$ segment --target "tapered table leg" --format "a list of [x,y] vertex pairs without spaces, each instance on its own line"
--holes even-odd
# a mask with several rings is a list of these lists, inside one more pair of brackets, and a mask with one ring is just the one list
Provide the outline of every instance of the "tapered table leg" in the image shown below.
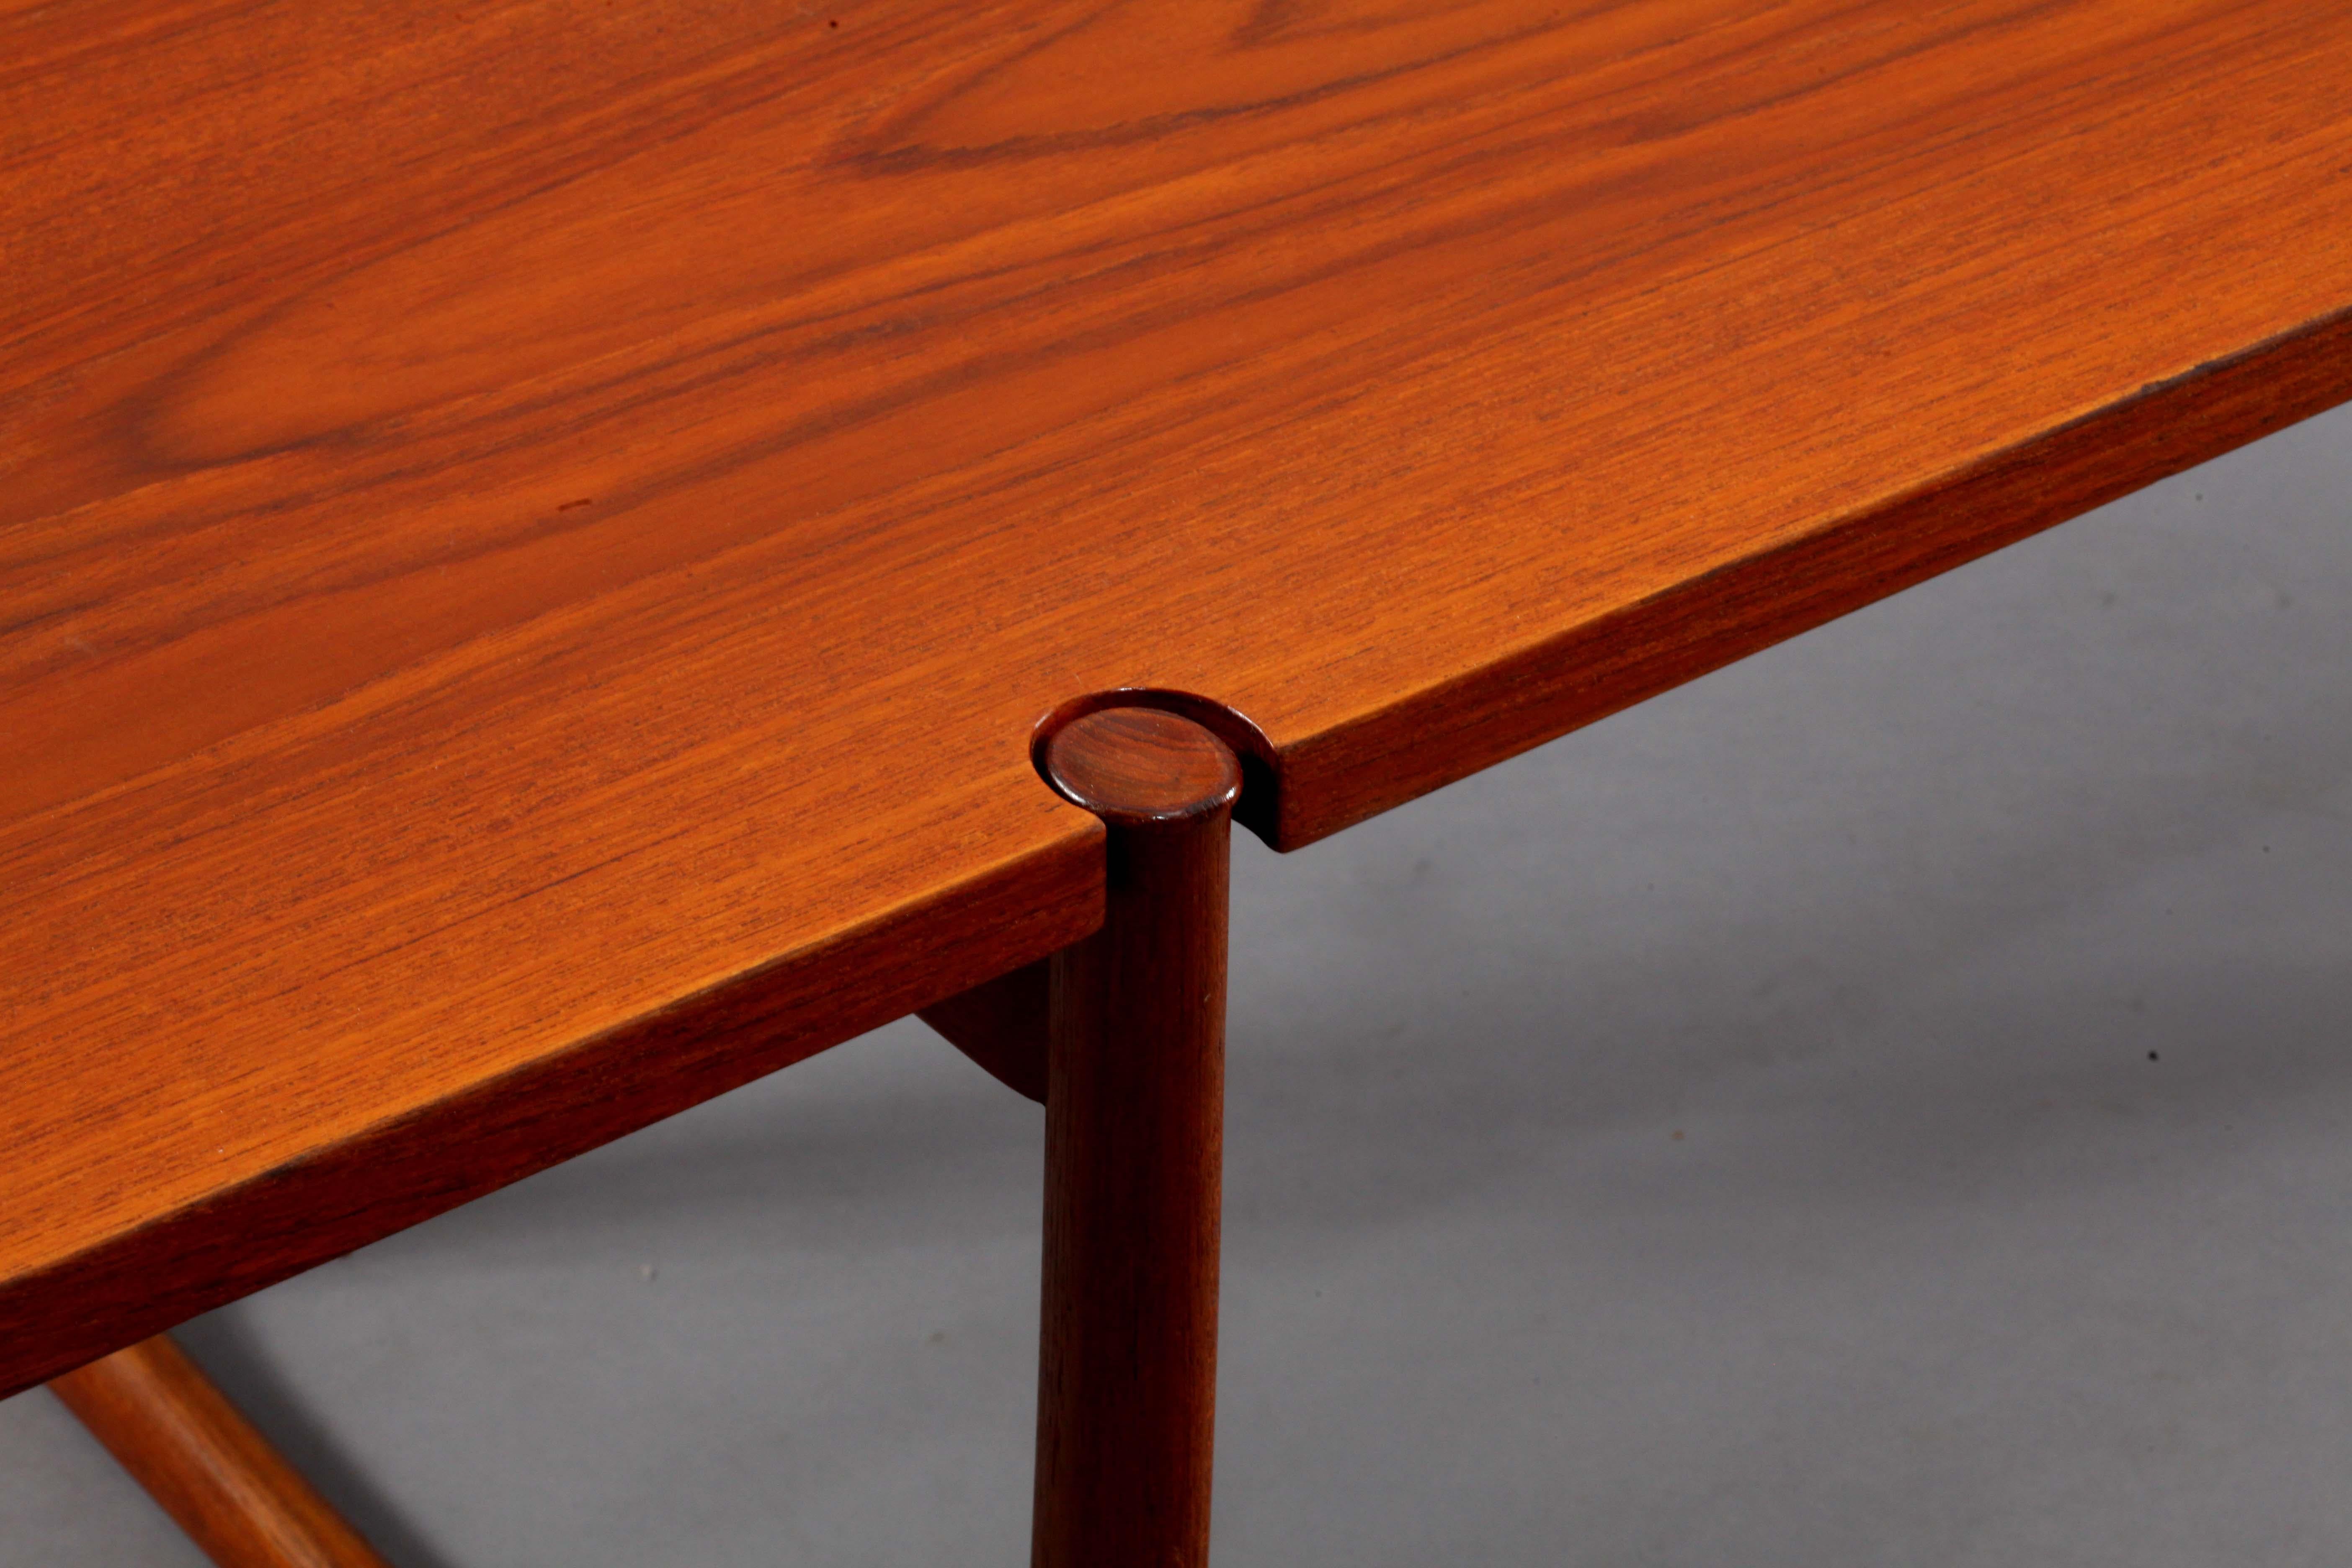
[[1102,931],[1055,956],[1052,977],[1040,1403],[1033,1552],[1034,1568],[1198,1568],[1207,1561],[1217,1309],[1229,836],[1242,774],[1234,755],[1203,728],[1169,712],[1113,708],[1073,721],[1048,743],[1045,772],[1061,793],[1100,816],[1108,827],[1108,913]]
[[157,1336],[50,1381],[48,1386],[212,1559],[225,1568],[388,1568],[382,1559],[303,1479],[168,1336]]

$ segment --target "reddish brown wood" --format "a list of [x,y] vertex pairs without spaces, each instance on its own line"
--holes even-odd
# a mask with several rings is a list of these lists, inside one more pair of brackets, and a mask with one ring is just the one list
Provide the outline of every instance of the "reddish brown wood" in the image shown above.
[[169,1337],[159,1335],[50,1381],[49,1388],[213,1560],[226,1568],[387,1568],[383,1560],[286,1460]]
[[1100,826],[1035,788],[1024,742],[1073,693],[1165,688],[1248,715],[1249,817],[1293,846],[2347,396],[2352,371],[2352,8],[2302,0],[1633,0],[1626,5],[874,0],[825,17],[743,0],[599,7],[528,0],[287,7],[247,0],[92,0],[0,15],[0,1392],[25,1385],[900,1013],[1042,958],[1099,919]]
[[2352,369],[2352,311],[2137,392],[2018,447],[1990,454],[1831,520],[1826,525],[1685,580],[1436,685],[1413,704],[1370,712],[1280,751],[1280,822],[1264,837],[1282,849],[1299,847],[2065,520],[2343,400]]
[[1046,773],[1058,790],[1101,816],[1108,829],[1107,915],[1101,931],[1054,958],[1038,1439],[1033,1562],[1040,1568],[1201,1568],[1207,1561],[1214,1401],[1230,818],[1243,777],[1232,752],[1191,720],[1150,710],[1112,709],[1075,721],[1051,741]]
[[1063,805],[1087,830],[1054,856],[1013,862],[999,884],[1005,918],[976,928],[955,902],[932,901],[730,979],[446,1097],[364,1127],[288,1168],[220,1186],[199,1212],[127,1230],[0,1286],[0,1366],[19,1387],[221,1304],[811,1055],[1095,929],[1101,906],[1099,826]]
[[920,1010],[918,1016],[1001,1082],[1030,1100],[1044,1103],[1048,1092],[1048,1034],[1051,960],[1025,965]]
[[1281,827],[1281,760],[1276,747],[1262,730],[1244,713],[1227,704],[1192,691],[1164,688],[1128,686],[1079,694],[1061,702],[1041,719],[1033,733],[1030,750],[1033,762],[1041,774],[1048,773],[1046,751],[1051,740],[1075,720],[1108,708],[1144,708],[1174,713],[1193,721],[1223,742],[1234,754],[1243,772],[1244,790],[1232,813],[1234,823],[1251,829],[1270,844],[1278,845]]

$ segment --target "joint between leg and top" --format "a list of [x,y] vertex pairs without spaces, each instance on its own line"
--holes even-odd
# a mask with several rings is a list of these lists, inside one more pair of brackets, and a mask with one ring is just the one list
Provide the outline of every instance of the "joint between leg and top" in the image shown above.
[[[1047,756],[1058,736],[1094,714],[1114,710],[1150,710],[1188,720],[1223,745],[1238,765],[1243,782],[1238,798],[1229,804],[1233,820],[1276,846],[1279,814],[1280,781],[1272,742],[1250,718],[1229,704],[1182,689],[1151,687],[1119,687],[1090,692],[1062,701],[1037,721],[1030,734],[1030,759],[1041,777],[1074,804],[1089,805],[1054,782]],[[1046,1042],[1051,959],[1041,959],[918,1010],[918,1016],[1004,1086],[1041,1104],[1047,1094]],[[1106,799],[1114,816],[1118,805]]]

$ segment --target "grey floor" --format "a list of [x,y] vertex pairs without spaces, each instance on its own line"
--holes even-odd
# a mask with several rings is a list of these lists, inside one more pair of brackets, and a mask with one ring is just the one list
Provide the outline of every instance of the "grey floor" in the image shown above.
[[[2352,1559],[2352,415],[2339,412],[2093,515],[1290,858],[1238,850],[1217,1553],[1225,1564],[2272,1565]],[[1017,1563],[1024,1561],[1041,1117],[908,1022],[207,1318],[184,1341],[404,1566]],[[43,1393],[0,1404],[0,1564],[194,1564],[200,1560]]]

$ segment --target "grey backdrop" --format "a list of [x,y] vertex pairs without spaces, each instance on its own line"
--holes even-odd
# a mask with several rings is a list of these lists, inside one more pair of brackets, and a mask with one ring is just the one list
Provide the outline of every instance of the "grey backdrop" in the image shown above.
[[[1290,858],[1237,849],[1218,1556],[1226,1564],[2281,1565],[2352,1562],[2352,416],[2339,411],[1907,594]],[[1025,1561],[1041,1114],[905,1022],[189,1326],[184,1341],[403,1566],[1019,1563]],[[43,1393],[0,1404],[0,1564],[195,1564],[199,1557]]]

